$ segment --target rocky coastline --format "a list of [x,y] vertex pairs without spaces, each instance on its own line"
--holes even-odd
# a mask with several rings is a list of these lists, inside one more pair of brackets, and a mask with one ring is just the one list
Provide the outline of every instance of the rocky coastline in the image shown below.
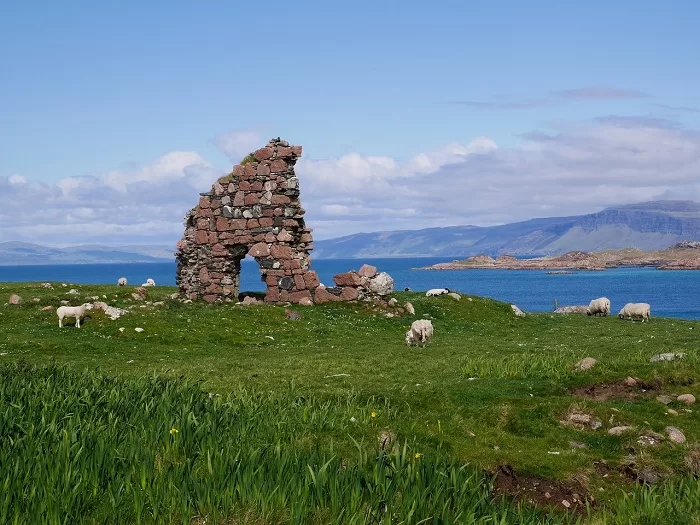
[[494,258],[488,255],[475,255],[464,260],[432,265],[421,269],[430,270],[504,269],[511,270],[549,270],[547,274],[565,274],[575,270],[592,271],[602,271],[606,269],[621,267],[654,267],[661,270],[700,270],[700,241],[684,241],[664,250],[654,251],[644,251],[630,248],[586,253],[581,251],[574,251],[554,256],[546,256],[529,259],[519,259],[510,255],[500,255]]

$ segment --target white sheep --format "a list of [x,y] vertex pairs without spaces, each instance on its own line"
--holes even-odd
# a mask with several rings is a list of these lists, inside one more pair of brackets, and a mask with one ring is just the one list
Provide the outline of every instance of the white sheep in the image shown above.
[[76,320],[76,327],[80,329],[80,321],[86,316],[86,312],[93,309],[93,305],[89,302],[77,307],[65,306],[58,307],[56,311],[58,317],[59,323],[59,328],[62,328],[63,324],[63,320],[68,317],[74,317]]
[[622,319],[628,318],[629,319],[641,318],[642,322],[646,319],[648,322],[650,319],[650,305],[647,303],[626,303],[619,313],[619,318]]
[[414,343],[420,342],[424,348],[427,343],[429,343],[434,333],[432,322],[429,320],[421,319],[413,322],[410,328],[405,335],[406,344],[410,346]]
[[153,279],[149,278],[148,278],[144,284],[141,285],[144,286],[156,286],[156,285]]
[[442,295],[450,293],[450,290],[447,288],[438,288],[436,289],[431,289],[426,292],[426,297],[430,297]]
[[124,277],[120,277],[122,278],[119,278],[117,283],[119,287],[120,286],[126,286],[127,284],[127,279]]
[[599,313],[605,316],[609,315],[610,311],[610,300],[605,297],[600,297],[602,298],[595,299],[590,302],[586,312],[588,316],[597,316]]

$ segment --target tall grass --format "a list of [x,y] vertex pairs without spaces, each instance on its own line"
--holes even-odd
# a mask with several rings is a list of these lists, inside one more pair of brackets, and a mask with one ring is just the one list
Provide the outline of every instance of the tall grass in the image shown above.
[[[543,523],[542,513],[492,499],[490,478],[480,470],[460,463],[441,451],[421,454],[405,443],[389,454],[376,444],[351,437],[352,449],[339,450],[333,440],[313,439],[317,436],[351,432],[350,413],[371,424],[368,407],[352,396],[325,401],[301,395],[293,386],[276,393],[255,393],[241,389],[224,397],[204,393],[197,382],[151,378],[125,380],[53,366],[37,367],[21,363],[0,366],[0,523],[18,524],[135,523],[216,523],[235,518],[235,523],[485,523]],[[567,515],[547,517],[547,523],[569,522]]]

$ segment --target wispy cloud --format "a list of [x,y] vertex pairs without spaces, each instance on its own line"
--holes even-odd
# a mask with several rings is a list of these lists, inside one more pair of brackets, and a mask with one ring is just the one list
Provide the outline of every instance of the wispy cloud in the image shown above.
[[675,112],[694,113],[700,113],[700,109],[695,108],[686,106],[677,106],[662,104],[653,104],[653,106],[663,109]]
[[649,94],[636,90],[623,89],[611,87],[597,86],[589,86],[581,88],[557,91],[555,95],[563,99],[576,100],[613,100],[650,98]]
[[556,103],[552,100],[540,99],[539,100],[494,102],[465,100],[457,100],[447,101],[447,104],[451,105],[455,105],[485,110],[518,110],[533,109],[547,107],[554,105]]

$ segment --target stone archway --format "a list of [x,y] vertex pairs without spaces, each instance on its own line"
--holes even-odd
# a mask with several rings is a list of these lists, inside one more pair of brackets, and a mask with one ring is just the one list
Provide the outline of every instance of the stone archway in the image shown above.
[[313,238],[303,218],[305,212],[299,201],[299,182],[294,171],[294,166],[302,151],[301,146],[292,146],[278,137],[248,156],[228,175],[218,180],[209,192],[200,194],[199,204],[185,216],[185,232],[177,247],[177,283],[181,291],[191,299],[203,299],[208,302],[237,301],[239,291],[241,261],[247,254],[255,258],[267,288],[265,298],[266,302],[312,302],[320,284],[316,272],[310,270],[309,252],[313,249]]

